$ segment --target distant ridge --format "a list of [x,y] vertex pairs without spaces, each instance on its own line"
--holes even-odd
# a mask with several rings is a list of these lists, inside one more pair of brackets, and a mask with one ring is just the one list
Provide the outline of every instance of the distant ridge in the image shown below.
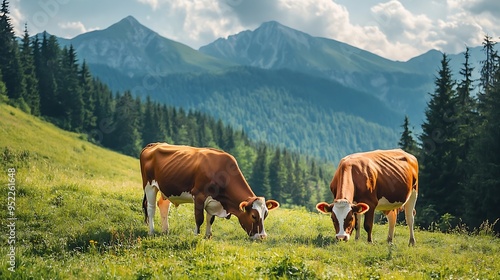
[[231,63],[205,55],[185,45],[163,37],[141,24],[133,16],[129,16],[105,29],[85,33],[63,43],[73,45],[79,57],[85,59],[89,66],[98,65],[111,67],[129,76],[148,74],[154,76],[161,76],[173,73],[186,72],[196,72],[222,69],[234,65]]
[[432,89],[433,83],[433,77],[429,70],[421,65],[389,60],[374,54],[335,40],[312,36],[308,34],[283,25],[275,21],[264,23],[253,31],[247,30],[231,36],[225,39],[221,38],[199,49],[203,53],[222,59],[231,61],[235,63],[269,69],[286,69],[334,80],[346,86],[372,94],[400,113],[409,115],[412,120],[419,122],[423,119],[423,109],[426,103],[426,93]]

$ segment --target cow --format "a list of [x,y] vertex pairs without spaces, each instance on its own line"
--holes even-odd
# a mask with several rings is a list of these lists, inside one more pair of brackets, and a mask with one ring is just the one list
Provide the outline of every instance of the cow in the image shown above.
[[351,154],[341,159],[332,179],[330,186],[334,199],[333,203],[320,202],[316,206],[317,210],[322,213],[331,215],[338,240],[348,241],[354,227],[356,231],[356,239],[359,239],[359,224],[361,214],[365,214],[364,228],[368,235],[367,241],[372,243],[372,232],[375,210],[380,210],[386,215],[389,224],[388,243],[392,243],[398,210],[404,208],[406,221],[410,232],[409,245],[415,245],[414,231],[413,227],[414,223],[415,207],[418,194],[418,162],[414,156],[400,149],[392,150],[378,150],[367,152]]
[[145,146],[140,155],[140,162],[144,192],[143,205],[146,224],[149,224],[149,234],[154,235],[154,219],[158,190],[161,194],[157,203],[160,213],[163,232],[169,232],[168,215],[171,203],[177,206],[184,203],[194,203],[195,221],[196,225],[195,233],[200,234],[200,227],[204,221],[204,210],[207,218],[205,237],[211,239],[212,233],[211,227],[216,216],[228,218],[232,215],[237,217],[241,226],[252,240],[267,238],[267,234],[264,228],[264,220],[267,216],[269,211],[279,207],[279,203],[274,200],[266,200],[262,197],[257,197],[248,184],[238,166],[236,159],[231,155],[223,151],[211,148],[201,148],[163,143],[152,143]]

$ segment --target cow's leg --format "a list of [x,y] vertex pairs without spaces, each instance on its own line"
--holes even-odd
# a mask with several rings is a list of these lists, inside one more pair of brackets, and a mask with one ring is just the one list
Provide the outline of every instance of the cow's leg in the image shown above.
[[204,221],[204,203],[205,199],[201,198],[196,198],[194,199],[195,209],[195,222],[196,224],[195,233],[197,236],[200,232],[200,228]]
[[152,235],[154,234],[154,218],[156,207],[156,199],[158,191],[157,187],[148,183],[145,187],[144,190],[147,202],[147,210],[149,229],[149,234]]
[[368,236],[367,239],[368,242],[372,243],[372,231],[374,219],[374,207],[370,207],[368,211],[364,214],[364,228],[367,233]]
[[207,211],[206,216],[207,223],[206,228],[205,238],[210,239],[212,235],[212,231],[211,228],[213,223],[215,219],[215,216],[210,214]]
[[409,242],[409,246],[414,246],[415,244],[414,229],[414,215],[415,207],[417,199],[417,191],[413,190],[410,196],[410,197],[404,207],[405,211],[405,216],[406,222],[409,228],[410,235]]
[[389,226],[389,230],[388,234],[387,241],[391,245],[393,240],[395,228],[397,215],[397,210],[392,210],[390,211],[384,211],[385,216],[386,215],[388,222]]
[[361,216],[360,214],[355,214],[355,229],[356,233],[355,236],[355,240],[358,240],[360,236],[360,232]]
[[169,200],[161,195],[159,199],[157,204],[160,211],[161,220],[162,226],[162,232],[164,233],[168,233],[169,229],[168,219],[169,211],[171,203],[170,200]]

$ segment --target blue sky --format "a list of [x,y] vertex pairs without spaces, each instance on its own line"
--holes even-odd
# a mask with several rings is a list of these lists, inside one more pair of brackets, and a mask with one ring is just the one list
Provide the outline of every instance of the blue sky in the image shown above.
[[10,0],[10,9],[16,33],[20,35],[27,22],[30,34],[46,31],[59,37],[72,38],[79,34],[98,29],[104,29],[125,17],[131,15],[143,24],[163,36],[185,44],[195,49],[210,43],[218,38],[257,28],[263,22],[273,20],[313,35],[338,40],[369,51],[390,59],[404,61],[433,49],[437,49],[449,53],[458,53],[464,50],[466,46],[479,46],[486,33],[498,41],[500,34],[500,0],[433,0],[429,1],[403,0],[258,0]]

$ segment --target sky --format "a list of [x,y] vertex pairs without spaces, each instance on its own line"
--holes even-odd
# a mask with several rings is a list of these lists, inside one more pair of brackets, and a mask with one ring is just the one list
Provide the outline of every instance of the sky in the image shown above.
[[466,46],[473,47],[481,45],[485,35],[489,35],[497,42],[500,38],[500,0],[320,0],[10,0],[9,5],[11,18],[17,35],[22,35],[26,23],[31,35],[45,31],[56,36],[70,39],[82,33],[100,29],[104,29],[130,15],[136,18],[139,22],[163,36],[197,49],[214,41],[247,30],[254,30],[264,22],[273,20],[290,27],[312,35],[341,41],[389,59],[404,61],[433,49],[452,54],[463,52]]

